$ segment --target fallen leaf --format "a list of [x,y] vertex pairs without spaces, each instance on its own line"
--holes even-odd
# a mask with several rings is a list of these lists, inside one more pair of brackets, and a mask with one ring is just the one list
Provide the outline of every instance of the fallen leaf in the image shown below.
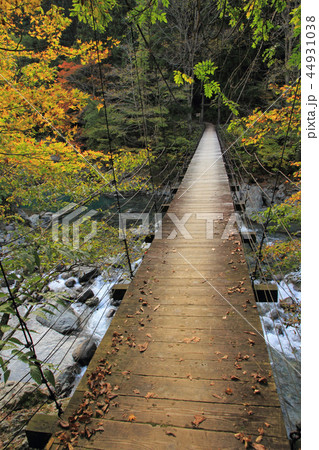
[[149,338],[152,338],[151,334],[149,334],[145,335]]
[[220,359],[224,360],[228,359],[228,355],[225,355]]
[[155,311],[160,307],[160,304],[159,304],[152,310]]
[[258,443],[260,443],[262,441],[263,437],[264,436],[260,435],[256,438],[255,442]]
[[233,395],[233,390],[232,389],[228,387],[225,391],[226,394],[229,395]]
[[97,429],[95,429],[96,432],[99,431],[103,432],[104,430],[103,426],[99,426]]
[[216,398],[221,399],[222,401],[222,397],[218,395],[213,393],[212,395]]
[[206,418],[202,416],[196,415],[195,414],[194,419],[192,422],[193,427],[198,427],[200,423],[201,423],[206,420]]
[[166,435],[174,437],[176,437],[176,435],[172,432],[167,430],[166,433]]
[[139,350],[141,353],[145,351],[146,351],[146,350],[148,347],[149,343],[147,342],[143,343],[145,344],[139,344],[138,346]]
[[138,389],[134,389],[133,392],[136,394],[140,394],[140,391]]
[[268,429],[271,425],[269,423],[264,422],[264,424]]
[[260,435],[264,435],[265,432],[263,428],[261,427],[257,429],[259,430],[258,431]]
[[65,421],[59,421],[59,425],[63,428],[65,429],[69,428],[70,424],[69,426],[69,422]]
[[257,334],[251,331],[244,331],[244,333],[249,334],[255,336],[257,336]]
[[255,341],[253,341],[253,340],[249,338],[248,341],[249,345],[251,346],[255,345]]
[[239,381],[240,379],[240,378],[234,375],[233,375],[229,378],[231,378],[231,380],[235,381]]
[[266,450],[266,447],[264,445],[256,443],[252,443],[252,448],[256,450]]
[[104,412],[102,410],[98,409],[96,409],[95,414],[96,412],[96,417],[100,417],[104,416]]
[[148,392],[145,396],[146,399],[158,397],[157,394],[156,394],[153,392]]
[[128,417],[128,421],[132,422],[136,420],[136,418],[134,414],[132,414]]

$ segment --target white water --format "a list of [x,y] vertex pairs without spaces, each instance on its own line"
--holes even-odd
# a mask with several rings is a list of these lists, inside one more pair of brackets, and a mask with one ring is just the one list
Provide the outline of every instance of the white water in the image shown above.
[[[284,418],[285,423],[288,434],[296,429],[296,424],[301,421],[300,387],[301,353],[301,326],[286,326],[284,322],[288,318],[288,314],[284,312],[279,303],[258,303],[257,305],[261,321],[266,342],[268,346],[270,359],[272,366]],[[289,300],[290,297],[299,305],[302,298],[300,292],[295,289],[293,284],[285,281],[277,282],[279,300]]]
[[[37,356],[40,360],[53,365],[55,370],[56,376],[69,366],[75,364],[71,354],[75,348],[88,338],[92,338],[98,346],[110,325],[115,312],[117,308],[111,304],[111,287],[123,279],[123,273],[117,274],[111,280],[106,278],[103,274],[97,277],[90,287],[95,295],[99,300],[98,305],[93,308],[79,302],[71,303],[69,307],[77,313],[80,317],[82,328],[81,332],[77,335],[70,335],[66,336],[59,333],[40,324],[36,319],[35,308],[27,321],[35,347]],[[33,382],[29,375],[29,369],[27,365],[15,357],[10,360],[9,368],[11,372],[9,379],[14,381]],[[57,279],[49,283],[48,287],[54,292],[67,292],[72,290],[65,286],[65,281],[60,275]],[[141,258],[132,263],[132,271],[136,272],[143,259]],[[23,334],[19,329],[14,336],[22,342],[24,342],[24,338]],[[12,356],[10,350],[2,351],[4,359],[8,359]],[[76,282],[72,289],[73,290],[82,286],[75,276]],[[77,378],[78,383],[86,370],[85,366]],[[20,311],[23,316],[26,311],[26,307],[20,306]],[[10,321],[10,325],[16,325],[18,321],[14,318]],[[146,250],[150,244],[144,244],[142,248]]]

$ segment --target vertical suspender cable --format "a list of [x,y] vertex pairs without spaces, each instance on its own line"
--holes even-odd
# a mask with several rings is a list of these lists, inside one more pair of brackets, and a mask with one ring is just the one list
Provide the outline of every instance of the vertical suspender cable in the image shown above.
[[110,155],[111,167],[113,178],[114,188],[115,188],[117,204],[119,217],[119,226],[121,230],[129,269],[131,278],[133,278],[133,273],[132,268],[126,236],[123,229],[123,225],[121,213],[121,208],[118,188],[115,170],[114,163],[112,143],[112,139],[110,133],[108,116],[106,104],[106,99],[104,85],[103,81],[102,66],[99,49],[97,41],[96,21],[94,15],[93,1],[90,0],[91,11],[92,15],[93,28],[95,41],[98,64],[99,74],[103,99],[103,107],[106,126],[109,148]]

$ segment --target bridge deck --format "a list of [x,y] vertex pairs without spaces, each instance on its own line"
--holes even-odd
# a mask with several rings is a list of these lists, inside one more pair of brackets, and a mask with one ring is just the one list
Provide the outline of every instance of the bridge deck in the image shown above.
[[[163,221],[163,239],[155,239],[127,292],[113,321],[69,404],[63,420],[75,423],[74,428],[59,428],[61,441],[66,443],[70,437],[79,437],[71,443],[73,447],[96,449],[233,449],[246,447],[241,440],[249,436],[257,449],[269,448],[284,449],[289,448],[279,402],[245,261],[238,233],[224,235],[225,228],[234,212],[230,190],[215,130],[210,126],[206,130],[177,193]],[[185,225],[190,235],[186,237],[182,225],[174,238],[174,213],[179,221],[190,216]],[[47,446],[52,449],[63,448],[56,437]],[[213,239],[209,222],[213,218]],[[89,416],[92,421],[84,425]]]

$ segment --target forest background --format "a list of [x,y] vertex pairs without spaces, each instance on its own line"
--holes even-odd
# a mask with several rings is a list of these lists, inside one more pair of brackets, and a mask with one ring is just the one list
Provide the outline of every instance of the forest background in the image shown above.
[[[41,374],[34,352],[19,350],[21,342],[14,337],[15,328],[9,322],[23,304],[27,306],[26,322],[29,312],[40,302],[42,289],[66,267],[93,263],[104,269],[110,265],[110,258],[125,252],[124,243],[118,239],[118,227],[102,214],[94,239],[86,242],[84,238],[91,228],[89,221],[84,222],[76,245],[52,237],[52,214],[71,204],[89,208],[102,197],[112,197],[116,200],[147,191],[156,206],[156,195],[184,170],[201,134],[203,121],[212,122],[219,127],[225,145],[240,170],[247,170],[248,182],[280,179],[292,185],[292,194],[285,202],[266,209],[258,218],[263,222],[269,222],[275,231],[300,223],[300,2],[280,0],[188,0],[142,0],[138,1],[92,0],[31,1],[25,2],[0,0],[0,132],[0,166],[1,263],[7,276],[2,282],[11,286],[10,296],[1,292],[1,347],[9,348],[28,364],[33,378],[41,383]],[[287,272],[298,269],[300,262],[300,238],[297,230],[292,239],[264,249],[273,262]],[[129,239],[126,244],[131,255],[138,254],[137,239]],[[30,213],[41,215],[42,221],[35,225],[30,222]],[[9,375],[6,360],[0,359],[5,381]],[[49,366],[44,374],[54,383]],[[312,75],[312,61],[310,57],[308,71]],[[115,201],[113,213],[116,214],[119,203]]]

